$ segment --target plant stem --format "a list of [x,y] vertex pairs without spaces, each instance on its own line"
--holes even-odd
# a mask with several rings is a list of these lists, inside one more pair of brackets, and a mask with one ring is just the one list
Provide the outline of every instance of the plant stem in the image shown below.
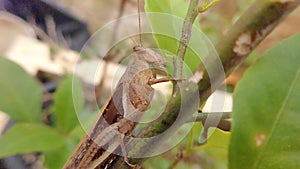
[[[290,13],[300,4],[300,0],[291,0],[287,1],[279,0],[258,0],[251,5],[251,6],[237,21],[226,33],[222,38],[216,47],[218,53],[224,69],[224,71],[227,77],[236,69],[240,66],[240,65],[259,44],[262,40],[266,38],[269,33]],[[203,79],[199,82],[199,91],[201,94],[201,100],[205,100],[209,97],[212,92],[209,78],[218,79],[218,83],[213,85],[217,86],[222,83],[224,79],[219,77],[219,73],[220,72],[216,71],[209,77],[206,68],[210,70],[217,70],[216,64],[217,60],[207,59],[199,66],[196,72],[204,71]]]
[[229,119],[231,117],[232,113],[233,112],[213,112],[209,113],[199,113],[194,116],[196,117],[191,117],[188,122],[192,122],[196,121],[200,122],[204,122],[209,118],[207,117],[211,118],[215,118],[213,117],[217,118],[221,117],[221,119]]
[[199,0],[191,0],[186,17],[185,17],[183,25],[181,37],[176,57],[174,57],[174,77],[177,78],[182,78],[182,73],[183,63],[186,52],[187,47],[189,43],[191,36],[192,26],[195,20],[198,15],[198,8]]

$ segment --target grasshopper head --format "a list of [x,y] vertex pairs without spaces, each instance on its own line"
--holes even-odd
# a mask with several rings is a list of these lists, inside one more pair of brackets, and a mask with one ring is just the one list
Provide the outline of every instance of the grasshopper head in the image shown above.
[[162,69],[164,69],[166,65],[166,62],[164,58],[158,53],[148,48],[146,48],[142,46],[135,46],[133,49],[135,53],[136,53],[138,58],[143,60],[150,64],[153,68]]

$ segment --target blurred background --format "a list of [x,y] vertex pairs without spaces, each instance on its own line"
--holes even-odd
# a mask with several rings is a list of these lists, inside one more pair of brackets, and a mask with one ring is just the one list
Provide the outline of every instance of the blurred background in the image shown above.
[[[96,48],[86,54],[80,54],[80,52],[89,38],[98,30],[107,23],[123,16],[137,13],[137,5],[136,0],[87,0],[83,1],[67,0],[0,0],[0,56],[7,59],[20,66],[27,73],[37,80],[42,89],[42,122],[50,126],[55,125],[55,118],[51,115],[54,110],[53,106],[55,98],[55,92],[60,84],[73,72],[78,60],[84,58],[88,58],[86,62],[83,62],[78,65],[86,69],[98,64],[94,58],[98,58],[101,51],[101,44],[96,40],[89,43]],[[217,44],[224,33],[229,29],[231,24],[246,10],[253,0],[220,0],[212,9],[205,13],[200,15],[198,20],[201,24],[202,30],[214,44]],[[99,71],[96,80],[88,78],[86,74],[78,74],[82,81],[85,88],[95,89],[96,101],[100,106],[111,93],[110,85],[113,80],[112,74],[118,69],[126,69],[118,66],[124,56],[129,54],[133,45],[130,40],[119,44],[106,54],[105,63],[105,69]],[[233,91],[235,86],[249,65],[252,63],[268,49],[281,40],[288,37],[293,34],[300,31],[300,24],[296,24],[300,21],[300,8],[288,16],[259,46],[251,55],[247,61],[227,79],[228,94]],[[48,155],[52,161],[45,162],[45,157],[41,152],[20,154],[0,159],[0,169],[15,169],[30,168],[34,169],[45,168],[60,168],[66,157],[64,155],[61,161],[56,161],[55,157],[60,157],[56,154]],[[185,168],[187,163],[190,168],[226,168],[226,152],[219,150],[212,150],[199,152],[194,156],[190,156],[182,160],[178,167]],[[148,161],[145,168],[167,168],[177,156],[181,147],[160,156]],[[0,136],[13,126],[17,120],[10,118],[5,112],[0,112]],[[6,81],[5,77],[17,77],[13,70],[4,72],[5,76],[0,76],[0,81]],[[70,153],[80,138],[81,130],[78,134],[74,134],[75,140],[68,149],[68,153]],[[85,93],[84,102],[92,102],[90,98],[94,96],[94,93]],[[148,40],[144,37],[146,46],[155,46],[153,40]],[[132,28],[136,28],[138,23],[134,20],[131,24]],[[161,163],[152,163],[156,158],[160,158]],[[22,139],[22,134],[20,134],[18,139]],[[232,103],[228,103],[230,108]]]

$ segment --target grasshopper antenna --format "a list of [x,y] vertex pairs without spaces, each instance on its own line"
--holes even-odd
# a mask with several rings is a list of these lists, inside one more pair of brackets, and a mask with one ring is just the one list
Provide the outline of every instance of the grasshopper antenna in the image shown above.
[[137,0],[138,6],[138,17],[139,31],[139,40],[140,46],[143,46],[142,42],[141,27],[141,16],[140,12],[141,14],[140,0]]
[[130,37],[130,39],[135,46],[138,46],[139,45],[137,41],[132,37]]

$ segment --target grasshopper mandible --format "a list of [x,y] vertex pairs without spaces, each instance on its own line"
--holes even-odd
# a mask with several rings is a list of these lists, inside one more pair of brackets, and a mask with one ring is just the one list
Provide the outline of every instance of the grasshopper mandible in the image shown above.
[[[91,129],[90,134],[85,136],[78,145],[76,149],[65,164],[63,168],[66,169],[78,169],[101,168],[107,168],[116,156],[115,154],[111,153],[120,146],[124,157],[124,161],[130,166],[134,167],[134,165],[130,164],[127,158],[123,140],[124,136],[130,135],[134,129],[137,121],[148,108],[153,95],[154,89],[150,86],[156,83],[166,82],[174,79],[167,77],[159,79],[155,78],[157,73],[153,68],[160,69],[164,69],[166,62],[162,56],[151,49],[143,47],[141,41],[141,34],[140,32],[140,45],[135,46],[131,55],[130,61],[125,72],[121,78],[113,94],[109,99],[102,110],[102,111]],[[139,23],[139,31],[141,32],[140,28],[140,20]],[[138,1],[138,8],[140,6]],[[139,16],[140,14],[140,8],[139,10]]]

